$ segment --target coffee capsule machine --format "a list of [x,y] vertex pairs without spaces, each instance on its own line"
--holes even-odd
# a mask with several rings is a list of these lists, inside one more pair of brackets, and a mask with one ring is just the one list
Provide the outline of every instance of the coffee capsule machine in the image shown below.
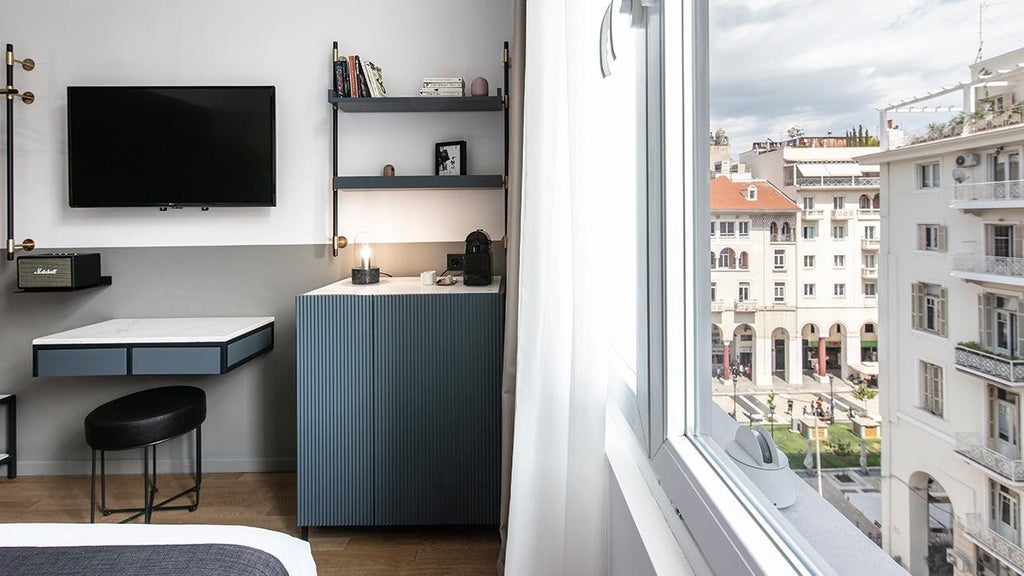
[[464,265],[464,284],[468,286],[483,286],[492,284],[492,270],[491,239],[487,233],[479,229],[467,235]]

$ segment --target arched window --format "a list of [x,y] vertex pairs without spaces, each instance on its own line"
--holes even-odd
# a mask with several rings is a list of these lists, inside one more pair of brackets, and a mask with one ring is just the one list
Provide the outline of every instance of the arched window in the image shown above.
[[734,269],[736,268],[735,253],[731,248],[725,248],[720,252],[718,259],[718,268]]
[[774,238],[777,236],[778,232],[778,227],[777,223],[773,221],[773,222],[770,223],[769,229],[771,237]]
[[748,269],[748,256],[747,252],[741,252],[739,256],[739,262],[738,267],[741,269]]
[[859,209],[871,209],[871,199],[866,195],[861,195],[859,199]]
[[880,196],[879,194],[875,194],[872,200],[872,207],[876,209],[880,208]]
[[789,222],[785,222],[782,224],[781,233],[782,237],[787,241],[791,239],[791,227]]
[[710,252],[711,264],[711,268],[713,269],[717,268],[717,260],[716,253],[713,251]]

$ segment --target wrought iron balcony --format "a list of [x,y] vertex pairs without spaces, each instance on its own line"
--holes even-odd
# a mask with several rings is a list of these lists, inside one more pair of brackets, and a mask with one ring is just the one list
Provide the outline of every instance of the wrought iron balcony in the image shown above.
[[734,303],[734,307],[735,311],[740,312],[755,312],[758,308],[758,304],[757,300],[736,300]]
[[856,209],[832,209],[832,219],[837,220],[848,220],[856,218],[858,210]]
[[999,452],[988,447],[978,434],[972,433],[955,433],[956,441],[954,452],[996,474],[999,478],[1012,483],[1024,483],[1024,460],[1010,458]]
[[984,182],[965,184],[958,184],[954,186],[954,199],[950,207],[964,210],[973,210],[989,208],[999,208],[1024,207],[1024,180],[1013,180],[1012,181]]
[[970,513],[965,515],[966,520],[964,534],[972,541],[979,546],[998,556],[1001,561],[1020,573],[1024,573],[1024,551],[1017,542],[1013,542],[986,526],[981,514],[975,513]]
[[876,208],[861,208],[858,210],[859,220],[880,220],[880,209]]
[[1012,258],[971,254],[956,254],[953,259],[952,276],[968,280],[996,282],[1018,286],[1024,286],[1024,258]]
[[812,221],[817,220],[821,220],[825,218],[825,209],[805,209],[802,216],[803,220]]
[[863,188],[878,187],[880,184],[880,178],[876,176],[821,176],[817,177],[799,177],[794,180],[797,187],[818,188]]
[[969,346],[962,344],[955,346],[954,363],[960,370],[1010,386],[1017,387],[1024,386],[1024,360],[1009,359],[983,350],[977,349],[976,345]]
[[862,250],[869,251],[876,251],[880,250],[880,239],[874,238],[862,238],[861,242],[861,246]]

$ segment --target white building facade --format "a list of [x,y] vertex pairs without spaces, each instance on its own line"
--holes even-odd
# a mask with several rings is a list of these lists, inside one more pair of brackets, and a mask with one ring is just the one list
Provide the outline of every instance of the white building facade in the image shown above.
[[854,374],[869,377],[877,376],[877,330],[878,322],[877,279],[881,232],[878,165],[861,165],[856,158],[877,151],[877,147],[861,146],[864,142],[848,137],[796,137],[787,141],[757,143],[740,157],[755,178],[766,179],[777,186],[798,205],[795,233],[796,263],[795,317],[790,328],[799,340],[801,369],[824,379],[829,372],[847,378]]
[[[882,454],[882,546],[915,575],[929,574],[929,562],[951,562],[957,575],[1024,574],[1024,543],[1020,521],[1024,482],[1024,455],[1021,444],[1021,396],[1024,390],[1024,234],[1024,182],[1021,178],[1024,131],[1021,102],[1024,98],[1024,49],[972,65],[972,81],[928,97],[963,94],[963,114],[912,138],[894,129],[883,135],[883,151],[863,160],[880,163],[882,182],[880,308],[881,411],[886,425]],[[914,110],[927,100],[921,98],[883,111],[881,125],[891,127],[894,114]],[[951,530],[947,541],[937,537],[944,527]]]

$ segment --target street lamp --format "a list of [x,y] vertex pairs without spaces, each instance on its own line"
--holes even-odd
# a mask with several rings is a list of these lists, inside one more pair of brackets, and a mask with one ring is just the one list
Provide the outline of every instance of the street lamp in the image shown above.
[[830,390],[830,413],[829,424],[831,425],[835,423],[835,411],[834,388],[834,376],[831,374],[829,374]]
[[733,400],[734,398],[734,407],[732,415],[734,419],[738,421],[737,416],[737,394],[738,374],[734,371],[731,376],[732,381],[734,389]]

